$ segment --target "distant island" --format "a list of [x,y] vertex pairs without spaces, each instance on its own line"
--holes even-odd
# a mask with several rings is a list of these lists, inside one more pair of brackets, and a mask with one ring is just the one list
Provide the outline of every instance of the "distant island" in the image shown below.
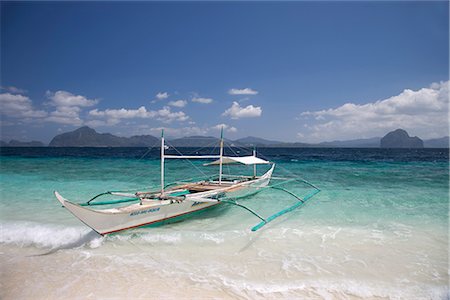
[[[402,129],[398,129],[388,133],[383,137],[376,137],[365,139],[358,139],[339,141],[339,140],[314,144],[295,142],[293,143],[270,140],[251,136],[234,140],[225,140],[226,145],[230,146],[245,147],[294,148],[316,147],[319,148],[449,148],[449,137],[445,137],[434,139],[422,140],[418,137],[410,137],[408,133]],[[60,134],[55,136],[48,145],[50,147],[159,147],[160,143],[160,139],[151,135],[139,135],[128,137],[121,137],[108,133],[99,133],[90,127],[84,126],[73,131]],[[219,140],[217,137],[205,136],[189,136],[167,140],[169,144],[175,147],[213,147],[218,144]],[[46,146],[42,143],[37,141],[27,142],[21,142],[14,139],[9,142],[0,141],[0,147],[41,147]]]
[[120,137],[107,133],[100,134],[90,127],[84,126],[74,131],[61,134],[54,137],[49,144],[49,147],[144,147],[155,146],[159,144],[159,139],[153,136],[149,135],[132,136],[128,138],[126,137]]
[[398,129],[390,132],[383,137],[380,142],[380,148],[424,148],[424,142],[420,138],[416,136],[411,138],[406,131],[402,129]]
[[45,147],[44,143],[43,143],[39,141],[23,142],[15,140],[12,140],[8,142],[0,141],[0,147]]

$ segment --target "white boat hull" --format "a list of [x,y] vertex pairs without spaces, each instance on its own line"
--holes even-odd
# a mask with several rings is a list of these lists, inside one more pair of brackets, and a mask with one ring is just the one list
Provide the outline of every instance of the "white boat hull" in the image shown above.
[[68,210],[85,224],[90,227],[95,231],[102,235],[132,228],[148,225],[202,210],[215,205],[220,204],[220,202],[206,202],[200,203],[188,201],[176,202],[158,205],[134,204],[128,207],[130,211],[93,210],[71,202],[63,198],[59,193],[55,192],[55,196],[64,206]]
[[263,187],[268,185],[274,168],[274,165],[269,171],[259,178],[234,185],[210,191],[186,195],[185,199],[181,201],[167,200],[143,200],[142,202],[119,208],[97,210],[81,206],[66,199],[55,191],[55,195],[59,202],[75,216],[81,221],[95,231],[102,235],[142,226],[153,224],[196,212],[222,203],[209,197],[221,192],[225,192],[235,189],[240,189],[248,187]]

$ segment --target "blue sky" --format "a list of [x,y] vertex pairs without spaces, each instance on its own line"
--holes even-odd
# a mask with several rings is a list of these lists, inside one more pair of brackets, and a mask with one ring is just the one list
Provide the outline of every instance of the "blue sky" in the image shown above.
[[448,135],[449,23],[448,2],[335,2],[1,2],[1,139],[40,140],[48,142],[55,134],[88,125],[100,132],[109,132],[120,135],[156,134],[164,127],[169,136],[202,135],[218,135],[218,128],[225,125],[227,138],[236,138],[252,135],[275,140],[311,142],[381,136],[399,126],[424,139]]

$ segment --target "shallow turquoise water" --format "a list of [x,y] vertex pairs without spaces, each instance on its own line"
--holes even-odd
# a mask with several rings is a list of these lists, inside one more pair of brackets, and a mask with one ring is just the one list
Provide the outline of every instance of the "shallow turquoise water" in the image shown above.
[[[19,267],[37,268],[44,260],[30,258],[25,255],[42,253],[52,249],[58,251],[45,257],[46,268],[54,274],[43,287],[49,287],[64,270],[64,264],[52,262],[52,256],[74,267],[73,276],[87,278],[96,270],[107,270],[118,280],[120,272],[128,273],[130,282],[136,275],[136,266],[141,276],[155,277],[164,282],[168,278],[175,278],[186,287],[194,285],[198,295],[245,298],[274,297],[373,297],[442,299],[448,296],[448,233],[449,189],[448,152],[444,151],[418,153],[400,152],[387,154],[378,150],[360,153],[351,149],[342,150],[328,149],[318,153],[288,150],[278,153],[270,150],[267,156],[278,164],[274,176],[296,173],[322,189],[306,206],[283,217],[254,234],[249,229],[259,221],[242,209],[231,207],[219,207],[189,220],[157,228],[141,228],[105,237],[97,236],[60,206],[52,194],[56,189],[69,199],[82,202],[103,191],[159,186],[159,161],[156,157],[139,159],[140,154],[109,155],[105,158],[94,155],[22,155],[2,155],[1,160],[1,226],[2,264],[6,267],[7,296],[25,297],[32,295],[32,290],[22,289],[15,285],[15,280],[25,280],[32,285],[40,281],[37,273],[22,274]],[[247,205],[267,215],[295,203],[295,199],[275,191],[266,191],[244,201]],[[202,175],[189,163],[171,160],[166,167],[167,181]],[[77,283],[65,285],[65,290],[71,297],[83,297],[88,295],[78,291]],[[110,297],[106,291],[93,287],[88,291],[99,297]],[[200,162],[193,162],[207,174],[214,174],[215,168],[203,168]],[[307,188],[291,186],[303,195],[308,192]],[[127,296],[140,296],[127,289]],[[62,295],[56,290],[52,296]]]

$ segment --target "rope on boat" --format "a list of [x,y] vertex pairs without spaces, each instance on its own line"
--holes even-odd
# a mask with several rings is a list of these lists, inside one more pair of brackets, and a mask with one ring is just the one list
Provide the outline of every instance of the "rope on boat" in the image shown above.
[[[200,169],[193,163],[188,159],[184,159],[187,161],[196,169],[205,176],[207,176],[207,174],[205,173]],[[174,149],[178,154],[183,155],[178,149],[168,142],[166,142],[166,144]]]

